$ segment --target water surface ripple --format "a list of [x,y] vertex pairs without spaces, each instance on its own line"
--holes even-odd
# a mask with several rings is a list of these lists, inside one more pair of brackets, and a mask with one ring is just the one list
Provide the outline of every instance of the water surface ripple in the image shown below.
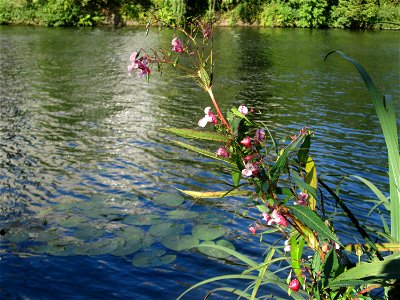
[[[127,76],[126,69],[130,53],[135,50],[170,45],[170,32],[151,33],[146,37],[143,28],[103,29],[81,29],[14,27],[4,27],[0,28],[0,228],[31,228],[40,225],[39,213],[66,201],[91,201],[97,196],[113,200],[123,198],[126,212],[168,214],[169,208],[155,205],[151,199],[162,193],[174,192],[176,187],[201,190],[224,189],[224,181],[230,181],[229,173],[217,178],[219,167],[208,160],[174,146],[167,135],[158,131],[160,127],[196,127],[204,108],[210,105],[207,95],[187,78],[177,76],[173,70],[165,70],[162,76],[153,73],[150,83]],[[235,28],[221,28],[216,31],[215,48],[216,68],[214,90],[223,110],[243,104],[261,109],[264,120],[279,137],[294,133],[307,124],[315,131],[312,154],[317,162],[319,172],[335,175],[355,174],[367,177],[381,188],[387,190],[387,165],[385,147],[379,124],[365,87],[352,66],[335,56],[323,63],[324,56],[331,50],[341,50],[360,61],[367,69],[381,91],[393,95],[397,114],[400,110],[399,68],[400,64],[398,45],[400,38],[396,32],[382,32],[322,30]],[[222,275],[243,270],[230,261],[211,259],[193,250],[180,252],[173,264],[152,268],[137,268],[132,265],[132,258],[107,255],[91,256],[70,256],[34,255],[17,250],[0,239],[0,296],[5,298],[40,299],[157,299],[161,293],[168,299],[175,298],[188,287],[210,276]],[[185,201],[184,208],[201,213],[198,219],[180,221],[188,228],[209,218],[228,227],[225,238],[233,242],[239,251],[245,251],[256,260],[262,252],[255,237],[248,234],[248,227],[258,215],[255,211],[249,212],[248,219],[234,218],[232,214],[244,199],[235,198],[221,201]],[[373,205],[365,200],[373,197],[361,184],[345,182],[342,190],[355,214],[366,225],[376,226],[380,222],[377,214],[365,217]],[[347,233],[348,219],[338,214],[339,228],[350,242],[355,238]],[[191,299],[200,299],[215,285],[192,292]],[[121,226],[119,220],[107,223],[107,230]],[[327,210],[334,211],[334,203],[327,203]],[[201,145],[213,151],[216,145]],[[163,248],[159,243],[154,246],[156,250]]]

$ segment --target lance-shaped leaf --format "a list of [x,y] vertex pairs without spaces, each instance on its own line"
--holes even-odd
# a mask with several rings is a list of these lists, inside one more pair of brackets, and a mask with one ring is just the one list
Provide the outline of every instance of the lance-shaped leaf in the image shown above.
[[288,206],[288,207],[296,218],[309,228],[314,231],[318,231],[318,236],[327,238],[336,243],[342,246],[342,245],[336,236],[326,225],[319,217],[315,212],[311,210],[307,207],[299,205]]
[[359,265],[344,272],[331,281],[330,286],[334,287],[337,286],[350,286],[358,284],[373,283],[375,282],[380,283],[385,280],[396,279],[400,279],[400,274],[399,270],[400,262],[400,257],[398,255],[394,257],[392,256],[382,261],[377,261],[369,263],[364,263]]
[[[400,243],[377,243],[375,244],[376,248],[380,251],[383,251],[400,252]],[[364,245],[356,244],[349,244],[344,247],[345,250],[349,252],[354,251],[352,252],[363,251],[373,251],[374,249],[368,244],[362,244]]]
[[227,143],[230,139],[226,136],[222,135],[215,132],[207,131],[203,131],[190,129],[178,128],[161,128],[162,131],[165,131],[185,138],[201,140],[215,141],[216,142]]
[[223,158],[218,156],[214,153],[206,150],[201,149],[186,143],[178,141],[171,141],[173,142],[179,146],[195,152],[202,155],[219,160],[227,162],[229,162],[229,160]]
[[304,239],[300,236],[298,234],[294,235],[290,238],[291,252],[290,250],[291,258],[291,262],[293,270],[295,273],[301,284],[302,286],[304,283],[304,278],[302,277],[301,266],[300,264],[303,251],[304,243]]
[[181,192],[192,197],[197,199],[216,198],[222,198],[226,196],[246,196],[250,194],[250,192],[236,189],[228,191],[216,191],[214,192],[210,191],[206,192],[194,191],[185,190],[177,189]]
[[[317,173],[315,164],[312,158],[308,157],[306,165],[306,170],[307,174],[305,178],[305,182],[310,185],[313,189],[316,192],[318,179],[317,178]],[[316,193],[311,193],[309,196],[308,200],[308,204],[311,209],[314,210],[316,209]]]
[[270,172],[271,176],[271,180],[274,181],[278,180],[279,177],[282,170],[286,167],[288,158],[295,150],[298,145],[303,139],[301,136],[300,138],[298,138],[287,146],[279,157],[274,166],[271,168]]

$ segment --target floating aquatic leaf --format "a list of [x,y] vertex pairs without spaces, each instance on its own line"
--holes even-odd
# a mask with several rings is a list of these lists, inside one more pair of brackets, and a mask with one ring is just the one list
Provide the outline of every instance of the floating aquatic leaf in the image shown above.
[[225,258],[230,256],[231,255],[222,250],[217,249],[209,247],[206,246],[209,245],[217,245],[225,247],[230,249],[235,250],[235,248],[233,244],[228,241],[224,240],[220,240],[216,242],[216,243],[212,241],[206,241],[202,243],[198,246],[199,252],[203,253],[203,254],[217,258]]
[[136,267],[155,267],[159,266],[173,262],[176,258],[176,256],[174,255],[165,255],[166,251],[165,250],[153,249],[148,249],[148,250],[138,253],[133,257],[132,264]]
[[180,224],[167,222],[163,223],[152,225],[149,230],[149,233],[154,236],[158,237],[167,236],[173,234],[179,234],[182,232],[184,228],[184,224]]
[[59,225],[63,227],[81,227],[82,225],[83,224],[88,222],[88,219],[84,217],[80,216],[75,216],[71,215],[73,216],[68,216],[64,219],[60,220]]
[[177,209],[178,210],[171,211],[167,213],[169,218],[178,220],[195,218],[199,216],[199,213],[192,211]]
[[126,256],[136,252],[142,247],[142,242],[144,241],[140,238],[134,238],[128,241],[124,241],[124,243],[121,243],[121,245],[113,251],[112,251],[109,253],[115,256]]
[[141,239],[144,239],[145,233],[142,229],[134,226],[128,226],[121,228],[113,232],[116,235],[124,238],[127,240],[137,237]]
[[124,223],[132,225],[150,225],[162,223],[163,221],[160,217],[159,215],[153,214],[145,214],[141,215],[130,215],[126,217],[123,221]]
[[201,240],[213,240],[222,236],[225,234],[225,230],[222,226],[216,225],[205,224],[201,224],[193,227],[192,232],[193,236],[194,236]]
[[104,235],[106,231],[104,229],[100,229],[95,227],[85,227],[78,229],[74,234],[77,238],[85,240],[94,239],[98,238]]
[[168,236],[164,237],[161,239],[161,243],[167,248],[176,251],[181,251],[189,249],[195,247],[199,244],[199,240],[195,237],[191,235],[176,235],[172,236]]
[[20,243],[28,240],[29,238],[29,234],[26,230],[20,229],[16,229],[14,230],[10,230],[5,236],[5,237],[9,242],[14,243]]
[[184,201],[184,198],[181,196],[177,194],[161,194],[154,198],[153,201],[157,204],[162,205],[173,206],[177,206],[181,205]]
[[114,251],[121,245],[125,242],[123,238],[119,237],[114,237],[116,238],[109,239],[105,238],[97,240],[97,241],[85,244],[74,249],[74,253],[78,255],[92,255],[90,256],[99,255],[104,255],[110,253]]
[[35,240],[38,241],[43,242],[47,242],[53,240],[54,240],[60,237],[60,233],[59,230],[53,228],[53,229],[48,230],[40,232],[36,238]]

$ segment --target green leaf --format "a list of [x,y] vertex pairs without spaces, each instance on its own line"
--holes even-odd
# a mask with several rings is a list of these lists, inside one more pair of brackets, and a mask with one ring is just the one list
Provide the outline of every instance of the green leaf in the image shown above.
[[235,169],[234,168],[231,172],[232,180],[235,187],[239,186],[239,185],[241,178],[241,172],[239,170]]
[[179,234],[183,231],[184,227],[184,224],[180,224],[168,222],[164,223],[163,223],[152,225],[150,228],[148,232],[152,235],[156,237],[161,237]]
[[166,194],[161,194],[155,197],[153,200],[156,204],[162,205],[173,206],[177,206],[181,205],[184,201],[184,198],[181,196],[177,194],[173,194],[170,193]]
[[204,140],[218,142],[225,143],[229,142],[229,138],[223,135],[219,134],[215,132],[207,131],[194,130],[190,129],[174,128],[161,128],[162,131],[165,131],[182,137],[191,139]]
[[325,260],[325,264],[323,270],[324,287],[325,286],[330,286],[330,282],[340,274],[344,272],[344,266],[339,263],[336,251],[332,248],[327,255]]
[[246,256],[234,250],[235,249],[231,247],[227,247],[224,245],[219,245],[224,242],[221,242],[216,244],[212,242],[208,241],[209,242],[203,242],[203,243],[199,245],[199,247],[208,248],[212,248],[226,252],[229,255],[227,256],[231,255],[237,258],[245,263],[251,267],[255,268],[259,266],[258,265],[257,263]]
[[271,176],[271,180],[274,181],[278,180],[279,177],[282,170],[286,167],[289,156],[293,153],[297,146],[303,139],[304,138],[298,138],[287,146],[281,154],[273,167],[272,167],[270,172]]
[[161,239],[161,243],[167,248],[171,250],[177,251],[181,251],[190,249],[197,246],[199,244],[199,240],[195,237],[191,235],[176,235],[174,236],[168,236],[164,237]]
[[194,211],[185,210],[181,209],[176,209],[178,210],[170,211],[167,214],[170,219],[179,220],[186,219],[197,218],[199,215],[200,214]]
[[305,242],[303,238],[298,234],[294,235],[290,238],[291,252],[290,250],[292,268],[299,280],[302,285],[304,284],[304,278],[300,275],[302,275],[301,268],[301,259]]
[[333,241],[340,245],[342,245],[336,236],[326,225],[319,217],[316,213],[307,207],[299,205],[292,205],[288,207],[292,212],[295,217],[313,231],[317,231],[320,237],[324,237]]
[[298,173],[292,170],[290,170],[290,175],[291,175],[294,182],[300,187],[304,189],[315,199],[317,199],[316,189],[315,188],[308,184],[302,179]]
[[357,179],[362,182],[368,187],[369,187],[372,192],[374,192],[377,197],[380,201],[385,207],[387,209],[390,211],[390,204],[388,200],[385,196],[373,183],[366,179],[362,177],[354,175],[351,175],[349,176]]
[[200,224],[193,227],[192,232],[193,236],[194,236],[201,240],[213,240],[222,236],[226,233],[224,227],[217,225],[204,224]]
[[311,139],[310,135],[307,135],[302,143],[298,152],[298,160],[305,165],[307,162],[308,155],[310,148],[311,143]]
[[179,146],[180,147],[193,151],[197,153],[205,156],[208,157],[226,162],[229,162],[229,160],[218,156],[213,152],[212,152],[198,148],[194,146],[187,144],[183,142],[173,140],[172,142]]
[[358,284],[373,283],[382,283],[382,281],[393,279],[400,279],[400,274],[399,270],[400,262],[400,257],[396,257],[392,258],[387,258],[382,261],[377,261],[369,263],[363,263],[357,266],[346,271],[335,278],[331,282],[330,286],[334,287],[337,286],[349,286]]
[[389,179],[391,206],[391,235],[398,241],[400,241],[400,164],[399,141],[397,130],[397,122],[392,97],[388,95],[384,95],[383,99],[379,96],[375,85],[366,70],[355,60],[347,56],[343,52],[337,51],[332,51],[326,55],[325,60],[333,53],[336,53],[346,60],[352,63],[359,73],[364,81],[370,94],[372,102],[374,106],[382,128],[388,152],[389,175]]
[[148,249],[144,251],[136,254],[133,258],[132,263],[135,267],[157,267],[163,265],[168,264],[172,262],[176,259],[176,255],[166,255],[166,251],[165,250],[155,249]]

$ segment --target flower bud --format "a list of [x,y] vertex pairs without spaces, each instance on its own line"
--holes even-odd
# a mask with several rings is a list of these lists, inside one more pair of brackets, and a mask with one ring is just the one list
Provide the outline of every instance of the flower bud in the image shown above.
[[289,285],[289,289],[294,290],[292,291],[298,292],[300,288],[300,283],[298,279],[296,278],[292,280]]
[[250,148],[252,143],[252,141],[250,137],[246,137],[239,143],[241,144],[247,148]]

